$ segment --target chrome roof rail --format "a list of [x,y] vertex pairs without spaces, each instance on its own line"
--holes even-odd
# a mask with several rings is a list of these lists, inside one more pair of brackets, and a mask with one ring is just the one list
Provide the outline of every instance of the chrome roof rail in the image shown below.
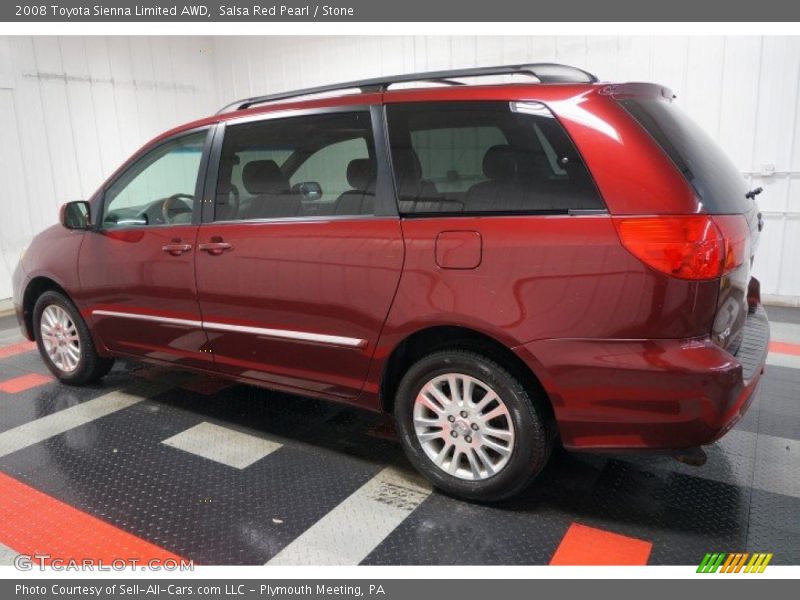
[[230,110],[244,110],[255,105],[313,95],[353,89],[357,89],[364,93],[386,91],[390,85],[401,83],[422,82],[433,82],[451,85],[466,85],[456,79],[465,78],[521,74],[535,77],[541,84],[564,83],[596,83],[599,79],[594,75],[576,67],[552,63],[537,63],[533,64],[505,65],[490,67],[481,67],[424,72],[374,78],[308,88],[242,99],[224,106],[217,114],[221,114]]

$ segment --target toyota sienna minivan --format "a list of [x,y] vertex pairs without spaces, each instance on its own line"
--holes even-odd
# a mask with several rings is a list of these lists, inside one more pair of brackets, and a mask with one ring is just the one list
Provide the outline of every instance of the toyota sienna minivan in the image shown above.
[[491,502],[517,494],[542,470],[556,441],[572,450],[658,451],[701,462],[702,448],[725,434],[747,409],[765,364],[769,331],[756,280],[750,274],[762,224],[754,195],[725,153],[675,106],[669,88],[645,83],[607,84],[574,67],[541,64],[427,73],[374,79],[241,100],[213,116],[178,127],[148,143],[115,172],[89,200],[65,203],[59,223],[35,237],[14,274],[14,299],[21,328],[61,383],[81,385],[105,376],[117,357],[212,373],[245,383],[392,413],[408,459],[440,490],[468,499]]

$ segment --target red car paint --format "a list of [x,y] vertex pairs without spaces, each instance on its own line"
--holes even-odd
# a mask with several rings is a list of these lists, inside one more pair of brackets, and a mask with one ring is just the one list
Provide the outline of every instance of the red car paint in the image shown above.
[[[343,219],[300,219],[267,223],[198,223],[137,230],[81,232],[54,226],[35,238],[14,276],[15,298],[22,329],[30,339],[30,292],[47,279],[67,292],[82,312],[101,352],[211,371],[248,383],[345,402],[382,411],[381,385],[394,350],[413,334],[434,327],[458,327],[486,335],[515,353],[538,379],[551,402],[563,444],[571,448],[672,449],[709,443],[725,432],[747,407],[762,369],[745,382],[741,363],[712,338],[726,327],[741,326],[743,315],[720,325],[720,307],[731,290],[745,288],[751,306],[759,301],[748,263],[718,278],[695,280],[669,276],[649,266],[624,247],[614,220],[624,216],[697,215],[705,210],[691,186],[650,135],[618,103],[619,97],[661,97],[663,88],[653,85],[515,85],[415,89],[281,103],[218,115],[179,127],[150,142],[138,154],[177,132],[259,115],[343,106],[446,101],[534,101],[546,104],[569,134],[585,162],[608,209],[608,214],[532,216],[378,217]],[[355,340],[352,344],[323,344],[207,328],[205,322],[266,329],[281,328]],[[149,326],[93,313],[98,310],[158,315],[169,321]],[[193,249],[175,256],[161,248],[184,243]],[[231,250],[201,251],[199,244],[231,244]],[[100,208],[101,192],[91,199],[93,213]]]
[[402,271],[404,249],[399,219],[364,218],[335,221],[252,223],[211,223],[200,227],[200,238],[205,239],[221,238],[233,244],[234,250],[217,256],[199,252],[196,265],[198,298],[206,321],[323,332],[328,335],[352,337],[365,342],[362,347],[350,348],[326,344],[288,343],[284,340],[236,332],[208,331],[218,369],[225,374],[271,384],[354,399],[360,392]]

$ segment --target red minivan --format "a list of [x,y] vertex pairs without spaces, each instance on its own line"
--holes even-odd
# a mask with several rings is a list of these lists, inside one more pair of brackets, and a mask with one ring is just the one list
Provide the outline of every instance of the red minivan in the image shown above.
[[242,382],[393,413],[409,460],[441,490],[466,498],[486,501],[507,498],[524,488],[543,468],[557,438],[566,449],[667,452],[701,461],[701,446],[720,438],[745,412],[765,364],[769,331],[756,280],[749,275],[762,224],[752,191],[726,155],[673,104],[671,91],[655,84],[600,84],[593,75],[572,67],[542,64],[426,73],[368,80],[242,100],[211,117],[173,129],[149,143],[110,177],[90,200],[65,204],[60,223],[35,237],[14,274],[15,302],[23,334],[36,341],[46,365],[65,384],[83,384],[107,374],[116,356],[210,372]]

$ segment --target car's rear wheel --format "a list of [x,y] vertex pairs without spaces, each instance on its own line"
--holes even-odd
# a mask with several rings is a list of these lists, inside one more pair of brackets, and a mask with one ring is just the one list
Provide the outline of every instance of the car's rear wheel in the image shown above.
[[410,368],[400,382],[395,403],[395,410],[402,444],[411,462],[438,488],[453,495],[477,501],[496,501],[510,497],[524,489],[545,466],[552,447],[551,432],[541,398],[525,389],[521,382],[500,364],[478,353],[458,350],[445,350],[424,357]]
[[47,291],[39,297],[34,307],[33,316],[34,334],[39,351],[48,369],[63,383],[78,385],[95,381],[108,373],[114,364],[114,359],[102,357],[97,353],[87,326],[77,309],[67,297],[57,291]]

